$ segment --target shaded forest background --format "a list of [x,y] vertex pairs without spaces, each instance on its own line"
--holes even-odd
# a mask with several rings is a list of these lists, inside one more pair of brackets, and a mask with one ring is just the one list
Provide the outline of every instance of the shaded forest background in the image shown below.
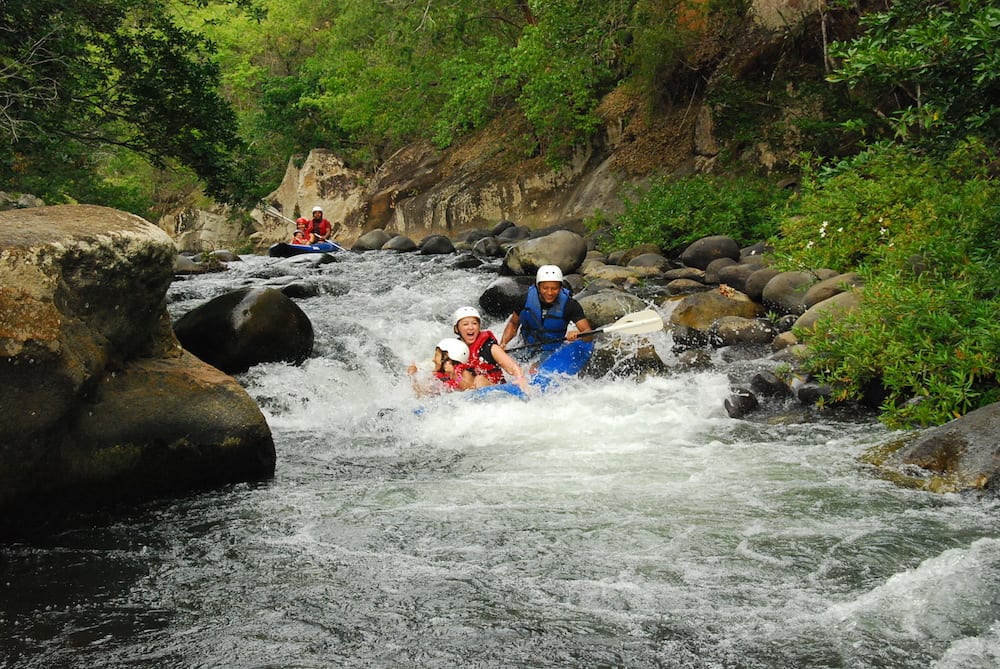
[[[712,165],[697,173],[658,172],[666,145],[650,142],[622,168],[642,175],[646,186],[629,194],[624,213],[609,220],[596,211],[592,224],[607,229],[610,246],[652,242],[667,250],[702,235],[724,233],[746,243],[768,239],[780,267],[856,269],[866,278],[864,306],[858,313],[801,334],[812,350],[810,365],[851,399],[880,386],[885,419],[896,424],[936,424],[999,398],[996,373],[1000,331],[995,318],[1000,302],[997,169],[1000,8],[997,0],[605,0],[6,0],[0,8],[0,190],[37,194],[48,203],[79,202],[110,205],[155,220],[181,202],[230,203],[236,212],[252,207],[278,184],[289,158],[319,147],[331,149],[352,168],[373,174],[394,152],[417,141],[452,147],[498,119],[510,130],[509,152],[558,165],[603,130],[602,105],[627,104],[633,109],[630,132],[655,137],[657,128],[692,109],[708,108],[720,150]],[[777,40],[762,40],[751,14],[768,4],[805,11]],[[756,150],[762,142],[777,149],[764,161]],[[794,192],[778,187],[790,175],[801,187]]]

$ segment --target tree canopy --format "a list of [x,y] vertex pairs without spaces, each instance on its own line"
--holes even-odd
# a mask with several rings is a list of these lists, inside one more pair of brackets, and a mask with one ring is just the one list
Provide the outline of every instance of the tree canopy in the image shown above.
[[994,0],[896,0],[884,11],[867,14],[861,18],[862,34],[854,40],[835,44],[832,53],[840,59],[840,67],[828,78],[835,82],[846,82],[867,99],[897,138],[916,143],[934,144],[947,150],[968,135],[979,135],[992,144],[1000,140],[1000,16],[1000,5]]
[[103,155],[127,149],[159,166],[173,162],[190,168],[202,179],[209,194],[223,200],[248,199],[251,185],[240,159],[245,147],[238,134],[235,113],[219,91],[219,67],[213,56],[213,45],[202,35],[179,25],[174,16],[178,5],[164,0],[8,0],[0,6],[0,125],[5,137],[0,168],[0,184],[16,184],[44,196],[64,192],[77,199],[88,194],[86,184],[96,187],[92,175]]
[[[259,143],[284,156],[321,145],[336,151],[354,164],[375,165],[406,143],[421,138],[446,146],[505,112],[515,112],[528,122],[523,151],[557,158],[594,132],[600,121],[595,111],[602,96],[630,77],[658,78],[683,61],[692,32],[677,18],[684,12],[723,11],[737,14],[746,3],[741,0],[717,0],[711,3],[688,0],[613,0],[598,3],[587,0],[400,0],[388,3],[363,0],[264,0],[269,16],[256,30],[217,9],[210,14],[211,34],[219,42],[227,94],[235,101],[244,127]],[[661,90],[661,86],[638,85],[637,90]]]
[[[712,74],[697,61],[703,33],[745,18],[748,0],[274,0],[8,0],[0,5],[0,131],[5,139],[0,164],[0,188],[34,192],[53,201],[88,200],[139,210],[133,199],[149,198],[149,165],[188,167],[216,200],[249,202],[276,186],[289,157],[317,147],[332,149],[355,167],[374,168],[403,145],[423,139],[444,148],[503,114],[519,120],[517,147],[527,155],[562,159],[599,128],[598,103],[611,91],[626,84],[659,106],[689,102]],[[865,137],[883,136],[887,129],[906,141],[944,140],[945,148],[969,133],[996,142],[999,12],[996,0],[897,0],[875,14],[861,14],[864,35],[832,46],[837,65],[825,86],[847,83],[858,106],[869,110],[862,120],[836,119]],[[774,106],[769,96],[736,106],[748,117],[740,131],[758,138],[751,113]],[[862,3],[829,3],[828,11],[854,16]]]

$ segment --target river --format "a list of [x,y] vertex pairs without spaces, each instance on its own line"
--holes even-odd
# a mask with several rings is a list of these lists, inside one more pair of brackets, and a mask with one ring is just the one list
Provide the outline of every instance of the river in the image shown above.
[[[875,422],[819,420],[753,422],[729,419],[723,407],[734,365],[717,353],[714,368],[647,378],[575,379],[555,392],[526,402],[511,396],[473,403],[458,396],[416,400],[403,370],[409,362],[428,358],[455,307],[475,302],[494,274],[453,269],[454,256],[351,254],[315,269],[250,255],[226,272],[175,281],[168,307],[174,317],[220,293],[293,273],[320,286],[321,296],[298,301],[316,328],[315,354],[304,365],[262,364],[237,378],[260,405],[274,434],[278,458],[274,479],[101,512],[80,512],[63,525],[0,547],[0,668],[298,668],[341,667],[993,668],[1000,665],[1000,521],[996,502],[901,489],[872,475],[856,456],[891,435]],[[661,358],[673,362],[669,334],[652,339]]]

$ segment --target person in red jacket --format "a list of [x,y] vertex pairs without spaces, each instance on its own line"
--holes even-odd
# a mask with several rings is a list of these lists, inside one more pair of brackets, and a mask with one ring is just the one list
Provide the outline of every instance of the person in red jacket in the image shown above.
[[313,237],[313,243],[320,241],[328,241],[332,231],[332,224],[324,217],[322,207],[316,206],[312,209],[311,230]]
[[298,218],[296,222],[296,231],[293,236],[291,243],[302,245],[308,245],[313,243],[313,237],[310,231],[311,225],[308,219],[302,218]]

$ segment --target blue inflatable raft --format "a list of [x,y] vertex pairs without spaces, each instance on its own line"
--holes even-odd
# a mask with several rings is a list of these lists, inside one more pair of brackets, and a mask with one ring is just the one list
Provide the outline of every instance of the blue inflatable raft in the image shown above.
[[312,253],[326,253],[345,250],[340,246],[333,242],[327,241],[309,245],[302,245],[283,242],[277,243],[269,247],[268,254],[272,257],[290,257],[303,254]]
[[[579,340],[565,344],[556,350],[539,364],[537,370],[528,381],[529,385],[541,392],[545,392],[557,385],[560,378],[577,375],[585,366],[593,353],[594,347],[593,342]],[[525,398],[525,394],[518,385],[511,383],[503,383],[463,393],[473,399],[481,399],[499,394],[507,394]]]

